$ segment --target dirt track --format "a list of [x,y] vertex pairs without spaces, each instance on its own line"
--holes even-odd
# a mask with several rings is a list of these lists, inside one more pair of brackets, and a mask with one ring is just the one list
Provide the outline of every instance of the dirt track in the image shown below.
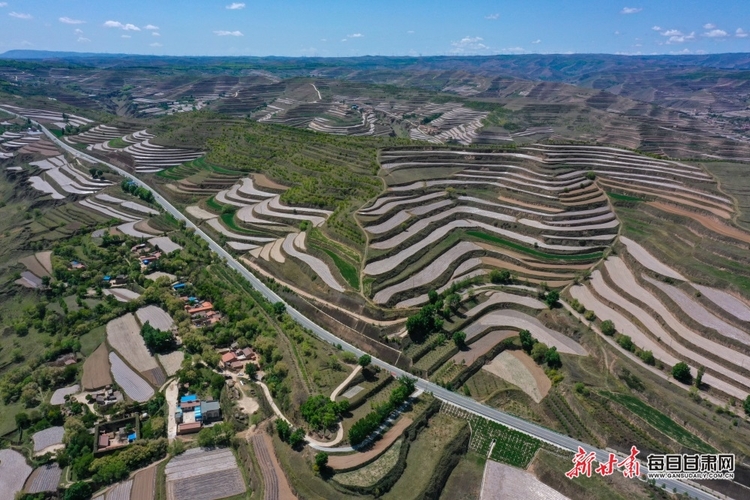
[[131,499],[136,500],[153,500],[155,495],[156,464],[142,470],[135,474],[131,491]]
[[273,446],[270,436],[263,434],[255,434],[250,439],[260,466],[264,485],[264,500],[283,500],[296,498],[292,492],[287,480],[273,451]]

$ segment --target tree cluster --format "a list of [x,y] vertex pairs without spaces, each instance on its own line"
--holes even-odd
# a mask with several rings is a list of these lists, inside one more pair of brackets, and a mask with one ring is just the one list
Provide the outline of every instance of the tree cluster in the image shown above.
[[555,346],[550,347],[534,338],[528,330],[521,330],[519,333],[520,342],[523,350],[532,357],[537,364],[542,364],[546,363],[549,368],[555,369],[562,366],[560,355]]
[[303,418],[313,429],[320,430],[330,428],[338,422],[342,414],[349,410],[349,400],[344,400],[340,402],[331,401],[328,397],[321,395],[317,395],[309,398],[301,405],[300,411]]
[[147,321],[141,328],[141,334],[148,349],[153,353],[168,353],[174,349],[174,337],[172,333],[159,330],[150,325],[150,322]]
[[399,385],[392,392],[388,401],[382,404],[375,406],[373,410],[364,417],[353,424],[348,433],[348,439],[352,445],[357,445],[361,443],[378,428],[385,419],[413,393],[415,386],[415,380],[405,376],[403,376],[398,379]]

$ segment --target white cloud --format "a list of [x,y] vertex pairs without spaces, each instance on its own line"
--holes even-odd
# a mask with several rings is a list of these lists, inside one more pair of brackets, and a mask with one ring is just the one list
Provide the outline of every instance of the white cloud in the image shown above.
[[703,34],[703,36],[710,38],[724,38],[728,36],[729,36],[727,32],[723,30],[719,29],[713,29]]
[[19,19],[28,20],[32,19],[33,17],[32,15],[24,13],[19,13],[14,11],[9,13],[9,16]]
[[149,24],[144,27],[145,30],[159,30],[159,27],[151,24]]
[[531,42],[533,44],[537,44],[541,43],[541,39],[538,39]]
[[459,41],[450,43],[453,47],[450,52],[454,54],[465,54],[470,53],[483,52],[489,49],[489,46],[482,43],[483,39],[482,37],[474,37],[466,36]]
[[104,27],[111,28],[117,28],[122,29],[128,31],[140,31],[140,28],[130,23],[126,24],[120,23],[122,22],[109,20],[103,24]]
[[231,10],[240,10],[245,8],[245,3],[238,3],[236,2],[226,6],[226,9]]
[[735,36],[739,38],[746,38],[750,35],[741,28],[737,28],[736,33],[735,31]]
[[715,25],[711,23],[708,23],[703,25],[703,28],[707,30],[711,30],[716,28],[716,25]]
[[74,30],[74,34],[78,35],[82,35],[84,33],[82,29],[77,28]]
[[151,47],[162,47],[162,44],[157,42],[155,42],[150,44]]
[[414,30],[409,30],[408,32],[407,30],[407,34],[414,34]]
[[526,50],[521,47],[512,47],[510,48],[504,48],[499,51],[500,53],[507,54],[521,54],[526,53]]
[[485,19],[490,20],[496,20],[500,17],[498,13],[495,13],[491,14],[484,16]]
[[77,42],[82,43],[86,43],[91,41],[90,39],[83,37],[79,37],[77,40]]
[[6,7],[8,6],[7,2],[0,2],[0,8],[2,7]]
[[627,14],[625,15],[631,14],[635,14],[640,12],[644,9],[641,8],[629,7],[625,7],[619,12],[622,14]]
[[347,35],[347,38],[360,38],[364,37],[364,35],[360,33],[353,33],[355,34]]
[[132,38],[132,36],[130,35],[121,35],[121,38],[128,39]]
[[218,31],[214,31],[214,33],[218,36],[236,36],[234,37],[245,36],[239,31],[230,31],[220,30]]
[[662,33],[660,35],[669,37],[667,44],[683,43],[687,41],[695,40],[695,32],[691,32],[688,36],[679,30],[672,29]]
[[152,32],[152,36],[159,37],[161,36],[159,32]]
[[615,30],[614,35],[619,36],[621,34],[619,30],[617,31],[616,32]]
[[66,24],[77,25],[86,23],[85,22],[85,21],[74,19],[67,17],[59,17],[59,22]]
[[663,29],[660,26],[656,25],[652,27],[652,30],[656,31],[660,31]]
[[344,38],[340,41],[342,42],[346,42],[349,40],[346,38]]

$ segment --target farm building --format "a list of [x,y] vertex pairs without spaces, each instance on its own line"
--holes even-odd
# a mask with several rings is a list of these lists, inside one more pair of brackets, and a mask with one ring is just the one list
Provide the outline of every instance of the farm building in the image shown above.
[[100,454],[124,447],[136,440],[139,427],[139,420],[137,416],[127,418],[115,421],[98,424],[94,429],[94,434],[96,437],[94,454]]
[[70,265],[69,270],[78,270],[85,269],[86,267],[83,263],[74,260],[70,262]]
[[202,402],[200,407],[203,418],[203,423],[207,422],[220,419],[221,417],[221,412],[220,405],[218,401],[209,401],[207,402]]
[[202,426],[201,422],[193,422],[191,423],[179,424],[178,427],[177,433],[180,435],[198,432],[201,430]]
[[207,301],[203,301],[196,304],[191,307],[190,305],[185,306],[186,311],[192,316],[201,313],[207,313],[213,310],[213,304]]
[[228,352],[224,354],[223,354],[221,358],[221,365],[226,369],[228,369],[233,362],[237,361],[237,356],[232,352]]

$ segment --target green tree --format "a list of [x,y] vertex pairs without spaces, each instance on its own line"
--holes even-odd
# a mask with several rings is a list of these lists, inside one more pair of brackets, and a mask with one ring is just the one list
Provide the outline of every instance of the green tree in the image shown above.
[[528,330],[521,330],[519,333],[520,342],[523,349],[526,353],[530,353],[534,346],[537,341],[536,341]]
[[20,412],[16,414],[15,419],[16,425],[21,429],[25,429],[30,423],[30,419],[27,413],[25,412]]
[[677,380],[681,382],[686,384],[690,384],[692,377],[689,366],[684,362],[679,362],[673,366],[672,372],[672,376]]
[[560,355],[555,346],[553,346],[547,350],[545,356],[545,360],[547,364],[550,368],[560,368],[562,365]]
[[655,358],[652,352],[653,351],[648,350],[646,351],[642,351],[640,354],[641,359],[647,364],[652,366],[655,365]]
[[601,328],[602,333],[608,336],[613,336],[616,331],[616,329],[614,323],[610,320],[606,320],[601,323]]
[[372,360],[371,356],[369,354],[365,354],[361,356],[360,356],[358,360],[358,364],[364,368],[370,365]]
[[702,378],[704,374],[705,370],[705,366],[700,366],[698,369],[696,378],[695,379],[695,387],[700,389],[700,388],[702,384]]
[[252,379],[254,379],[256,374],[258,370],[257,365],[251,362],[250,362],[245,365],[245,373]]
[[461,348],[465,347],[466,335],[463,331],[458,331],[453,334],[452,339],[454,343],[457,347]]
[[64,493],[63,500],[86,500],[90,498],[92,493],[91,486],[89,483],[80,481],[71,485]]
[[151,326],[148,321],[141,327],[141,334],[147,347],[154,353],[165,353],[171,351],[174,346],[174,338],[171,332],[167,332],[159,330]]
[[531,356],[537,364],[542,364],[545,360],[547,353],[548,349],[547,345],[541,342],[536,342],[534,346],[531,351]]
[[305,439],[305,431],[301,428],[296,428],[292,433],[289,438],[289,443],[292,448],[297,448],[303,444]]
[[430,289],[428,293],[428,297],[430,305],[431,304],[435,304],[437,301],[439,297],[439,295],[437,291],[433,289]]
[[289,424],[284,420],[279,417],[276,421],[276,430],[279,437],[283,441],[287,443],[291,435],[291,428]]
[[280,301],[273,304],[273,309],[274,313],[276,316],[280,316],[286,312],[286,306],[282,301],[281,303]]
[[490,281],[495,284],[499,284],[506,283],[510,281],[511,275],[509,271],[505,269],[493,269],[490,273]]
[[548,306],[551,309],[555,307],[558,303],[559,299],[559,292],[555,290],[552,290],[547,293],[545,297],[545,302]]
[[314,466],[313,468],[315,472],[319,472],[323,471],[327,467],[328,461],[328,454],[324,452],[320,452],[315,455],[314,462]]
[[750,395],[748,395],[745,399],[743,403],[743,407],[746,413],[750,415]]

